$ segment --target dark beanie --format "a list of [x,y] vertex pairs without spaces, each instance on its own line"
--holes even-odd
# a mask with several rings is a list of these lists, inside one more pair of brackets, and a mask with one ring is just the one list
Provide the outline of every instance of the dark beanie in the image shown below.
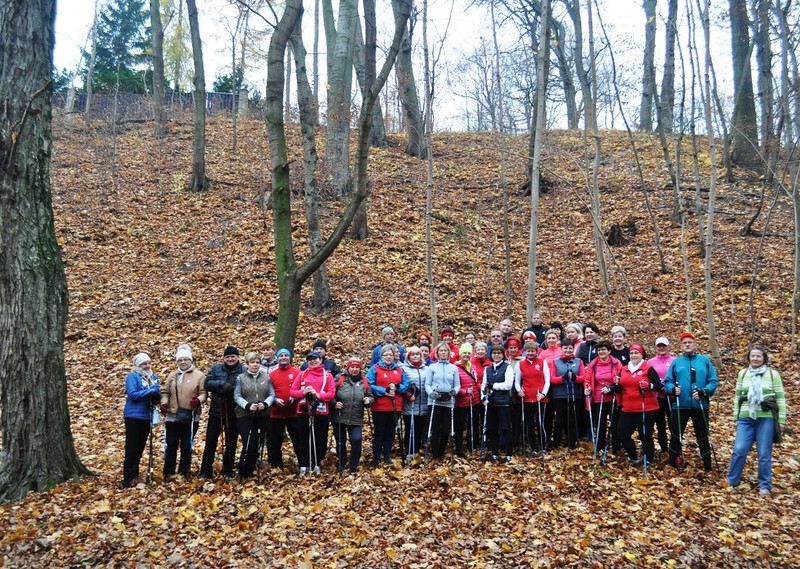
[[312,350],[316,350],[318,348],[322,348],[326,350],[327,350],[325,341],[320,339],[320,340],[315,341],[312,347]]
[[224,352],[224,356],[235,355],[239,356],[240,355],[239,351],[236,347],[232,345],[228,345],[225,349]]

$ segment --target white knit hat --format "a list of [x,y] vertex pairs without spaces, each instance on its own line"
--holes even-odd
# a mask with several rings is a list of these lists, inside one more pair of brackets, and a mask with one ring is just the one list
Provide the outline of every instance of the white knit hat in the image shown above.
[[183,358],[187,358],[193,362],[193,356],[191,348],[188,344],[182,344],[178,346],[176,354],[176,361]]
[[134,367],[140,367],[143,363],[147,362],[151,362],[150,356],[146,353],[142,352],[133,357],[133,363]]

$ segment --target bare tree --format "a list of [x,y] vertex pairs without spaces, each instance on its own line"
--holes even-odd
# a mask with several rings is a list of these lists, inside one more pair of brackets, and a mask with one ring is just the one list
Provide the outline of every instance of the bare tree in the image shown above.
[[664,134],[673,132],[675,87],[674,88],[675,74],[675,50],[677,31],[678,0],[668,0],[668,16],[665,27],[665,55],[661,87],[660,99],[657,104],[658,114],[658,130]]
[[653,105],[656,88],[654,60],[655,54],[656,24],[656,8],[657,0],[642,0],[645,14],[645,44],[643,58],[643,70],[639,128],[644,132],[649,132],[653,130]]
[[732,119],[732,162],[737,165],[754,169],[762,165],[758,154],[758,127],[750,60],[751,48],[749,33],[749,23],[746,0],[729,0],[730,12],[734,97],[734,105]]
[[166,133],[165,97],[164,80],[163,37],[163,33],[159,0],[150,0],[150,13],[153,48],[153,90],[154,112],[156,122],[155,133],[156,138],[163,138]]
[[205,102],[206,97],[204,69],[202,54],[202,44],[200,34],[196,0],[186,0],[188,16],[192,41],[192,47],[194,66],[194,106],[195,110],[194,119],[192,174],[188,189],[193,192],[200,192],[208,189],[209,181],[205,173],[205,148],[206,144],[205,121]]
[[[397,61],[396,71],[399,96],[402,107],[406,137],[406,144],[405,151],[409,156],[423,157],[425,153],[424,121],[413,70],[412,57],[412,41],[414,25],[416,18],[414,13],[410,19]],[[400,3],[405,0],[392,0],[392,9],[395,16],[401,9]]]

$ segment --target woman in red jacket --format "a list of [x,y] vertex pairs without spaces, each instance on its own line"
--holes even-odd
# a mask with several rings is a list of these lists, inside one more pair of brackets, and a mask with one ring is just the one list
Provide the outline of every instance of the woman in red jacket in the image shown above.
[[319,464],[324,457],[327,449],[329,418],[329,404],[335,397],[336,386],[332,374],[323,367],[320,353],[312,351],[306,357],[308,368],[304,370],[295,378],[289,396],[300,401],[298,405],[299,427],[300,435],[299,440],[301,448],[297,458],[302,476],[310,469],[318,474],[320,470]]
[[478,417],[475,407],[480,403],[480,387],[471,369],[472,347],[469,343],[463,343],[459,350],[460,360],[454,365],[458,368],[460,388],[455,401],[455,434],[454,438],[457,456],[464,458],[465,454],[464,449],[464,430],[468,432],[467,447],[470,451],[474,451],[478,444],[476,434],[477,421]]
[[653,428],[660,407],[656,393],[664,388],[655,369],[644,360],[645,352],[641,344],[633,344],[629,347],[630,359],[628,364],[622,367],[619,384],[621,393],[622,407],[619,419],[618,430],[621,443],[627,454],[631,464],[638,466],[642,464],[642,460],[637,458],[637,449],[632,437],[634,429],[638,431],[640,440],[643,441],[643,451],[645,463],[651,463],[654,458]]
[[[525,433],[531,448],[535,452],[546,450],[547,434],[544,429],[544,423],[547,405],[549,401],[547,395],[550,387],[551,375],[551,364],[538,356],[537,344],[530,340],[525,346],[525,358],[520,361],[515,371],[515,387],[523,402],[523,412],[522,422],[525,426]],[[526,455],[528,450],[524,449]]]

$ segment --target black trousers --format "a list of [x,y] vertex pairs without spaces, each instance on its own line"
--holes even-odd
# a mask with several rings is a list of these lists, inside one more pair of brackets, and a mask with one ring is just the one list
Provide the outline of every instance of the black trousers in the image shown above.
[[[416,454],[423,453],[425,446],[429,419],[429,415],[404,415],[403,419],[405,426],[404,439],[404,443],[407,454]],[[413,432],[414,436],[412,441],[411,437],[412,425],[412,417],[413,419]]]
[[661,452],[667,452],[669,447],[668,444],[668,435],[667,428],[671,434],[672,424],[670,416],[670,405],[668,399],[658,397],[659,407],[656,418],[656,427],[658,431],[658,440]]
[[525,432],[525,441],[533,452],[538,452],[547,449],[547,435],[545,423],[547,408],[550,404],[544,403],[527,402],[523,404]]
[[486,427],[488,443],[490,450],[492,456],[498,456],[501,444],[505,450],[505,455],[510,457],[512,455],[514,446],[511,431],[511,406],[495,406],[489,405],[486,411]]
[[130,487],[139,475],[139,469],[141,458],[149,438],[151,426],[149,420],[145,420],[129,418],[125,418],[125,448],[123,468],[123,476],[122,487]]
[[[559,446],[564,435],[567,441],[568,449],[576,449],[580,426],[578,419],[578,400],[567,398],[553,399],[552,407],[554,407],[555,416],[555,420],[553,436],[553,446]],[[581,399],[580,404],[584,403]]]
[[630,460],[637,460],[637,452],[635,443],[632,438],[633,431],[638,431],[640,440],[642,443],[645,457],[648,463],[653,463],[655,451],[654,444],[654,426],[658,411],[654,410],[645,412],[643,421],[642,412],[621,412],[620,414],[618,427],[621,444]]
[[441,460],[444,456],[449,439],[451,430],[453,409],[449,407],[435,405],[432,408],[431,422],[431,453],[433,458]]
[[681,442],[683,434],[688,424],[690,418],[692,421],[696,440],[701,452],[701,456],[705,472],[712,470],[711,457],[711,449],[708,430],[706,422],[708,419],[707,412],[700,409],[682,409],[672,411],[672,434],[670,442],[669,455],[669,464],[673,466],[677,465],[678,456],[682,456],[682,446]]
[[261,457],[267,438],[269,420],[269,416],[255,416],[251,417],[241,417],[237,419],[237,428],[241,436],[243,446],[239,461],[238,471],[240,478],[247,478],[252,477],[258,462]]
[[192,452],[192,447],[193,437],[199,426],[199,422],[194,422],[187,424],[180,424],[174,421],[165,421],[166,439],[166,447],[164,461],[164,478],[175,474],[177,456],[178,448],[180,448],[180,461],[178,465],[178,473],[184,476],[188,476],[190,472]]
[[[282,418],[271,417],[268,428],[269,432],[267,444],[268,452],[268,461],[271,466],[283,468],[284,464],[282,453],[282,448],[284,437],[284,433],[288,433],[290,439],[296,456],[301,456],[303,446],[301,442],[300,418],[296,417]],[[302,420],[307,422],[307,416],[303,415]]]
[[[297,419],[299,428],[298,449],[298,463],[301,468],[315,468],[324,458],[327,450],[329,419],[329,415],[316,413],[311,416],[313,421],[309,422],[309,415],[305,414],[299,414]],[[313,432],[311,425],[313,423]]]
[[238,432],[237,421],[234,415],[220,417],[220,416],[209,415],[207,424],[205,445],[200,470],[201,476],[209,477],[213,476],[213,465],[220,435],[224,435],[224,446],[222,474],[226,476],[232,475],[236,455]]
[[395,413],[392,411],[372,411],[373,423],[373,458],[372,462],[373,466],[377,466],[383,459],[384,464],[391,462],[391,452],[395,436]]

